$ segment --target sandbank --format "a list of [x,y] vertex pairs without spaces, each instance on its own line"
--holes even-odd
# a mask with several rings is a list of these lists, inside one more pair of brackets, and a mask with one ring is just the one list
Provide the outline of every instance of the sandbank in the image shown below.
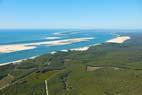
[[33,46],[31,46],[21,45],[15,44],[17,45],[0,45],[0,53],[9,53],[18,51],[27,50],[33,49],[37,47]]
[[106,41],[108,43],[116,43],[120,44],[130,39],[132,39],[128,36],[119,36],[121,37],[117,37],[113,39]]
[[83,47],[70,49],[72,51],[87,51],[89,49],[89,45],[88,47]]

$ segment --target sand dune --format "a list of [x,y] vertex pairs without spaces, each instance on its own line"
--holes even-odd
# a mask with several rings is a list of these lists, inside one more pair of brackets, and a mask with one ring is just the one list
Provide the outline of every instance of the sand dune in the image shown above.
[[17,51],[28,50],[36,48],[35,46],[31,46],[21,45],[16,44],[18,45],[0,45],[0,53],[8,53]]
[[130,37],[128,36],[119,36],[121,37],[117,37],[113,39],[107,41],[107,43],[122,43],[130,39]]

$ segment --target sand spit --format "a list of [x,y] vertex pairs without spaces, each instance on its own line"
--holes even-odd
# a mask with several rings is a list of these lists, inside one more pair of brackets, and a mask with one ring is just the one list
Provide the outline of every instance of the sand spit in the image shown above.
[[53,46],[66,45],[74,43],[82,42],[92,40],[90,39],[95,39],[91,37],[86,37],[88,38],[78,38],[68,39],[60,40],[52,41],[42,42],[29,44],[27,45],[32,45],[36,46],[41,45]]
[[130,39],[132,39],[128,36],[119,36],[121,37],[117,37],[113,39],[107,41],[107,43],[118,43],[119,44],[124,42]]
[[86,37],[88,38],[75,38],[71,39],[57,40],[53,41],[39,42],[35,43],[21,44],[6,45],[0,45],[0,53],[9,53],[18,51],[27,50],[33,49],[37,47],[38,46],[42,45],[49,46],[55,46],[66,45],[75,43],[88,41],[94,38],[90,37]]
[[16,44],[18,45],[0,45],[0,53],[9,53],[18,51],[27,50],[33,49],[37,47],[33,46],[20,45]]

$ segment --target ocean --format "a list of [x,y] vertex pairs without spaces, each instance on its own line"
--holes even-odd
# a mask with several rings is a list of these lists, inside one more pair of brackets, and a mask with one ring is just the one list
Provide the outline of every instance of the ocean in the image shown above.
[[[0,47],[4,45],[11,45],[28,44],[32,45],[32,44],[36,43],[36,48],[25,50],[18,51],[6,53],[2,52],[0,54],[0,64],[11,62],[18,60],[30,58],[35,56],[39,56],[45,54],[55,51],[67,50],[75,48],[83,47],[87,46],[94,45],[106,42],[106,41],[116,37],[118,36],[117,34],[112,32],[108,30],[80,30],[54,29],[56,30],[50,29],[52,30],[0,30]],[[84,39],[85,37],[85,40],[75,42],[71,42],[73,38],[78,40],[78,38]],[[54,42],[63,41],[59,44],[57,45],[51,43]],[[49,46],[49,44],[37,44],[40,43],[45,43],[51,42]]]

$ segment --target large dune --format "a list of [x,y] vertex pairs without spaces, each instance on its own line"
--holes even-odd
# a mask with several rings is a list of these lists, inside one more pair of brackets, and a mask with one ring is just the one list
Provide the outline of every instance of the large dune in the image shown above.
[[130,37],[128,36],[119,36],[121,37],[117,37],[113,39],[107,41],[107,43],[122,43],[130,39]]

